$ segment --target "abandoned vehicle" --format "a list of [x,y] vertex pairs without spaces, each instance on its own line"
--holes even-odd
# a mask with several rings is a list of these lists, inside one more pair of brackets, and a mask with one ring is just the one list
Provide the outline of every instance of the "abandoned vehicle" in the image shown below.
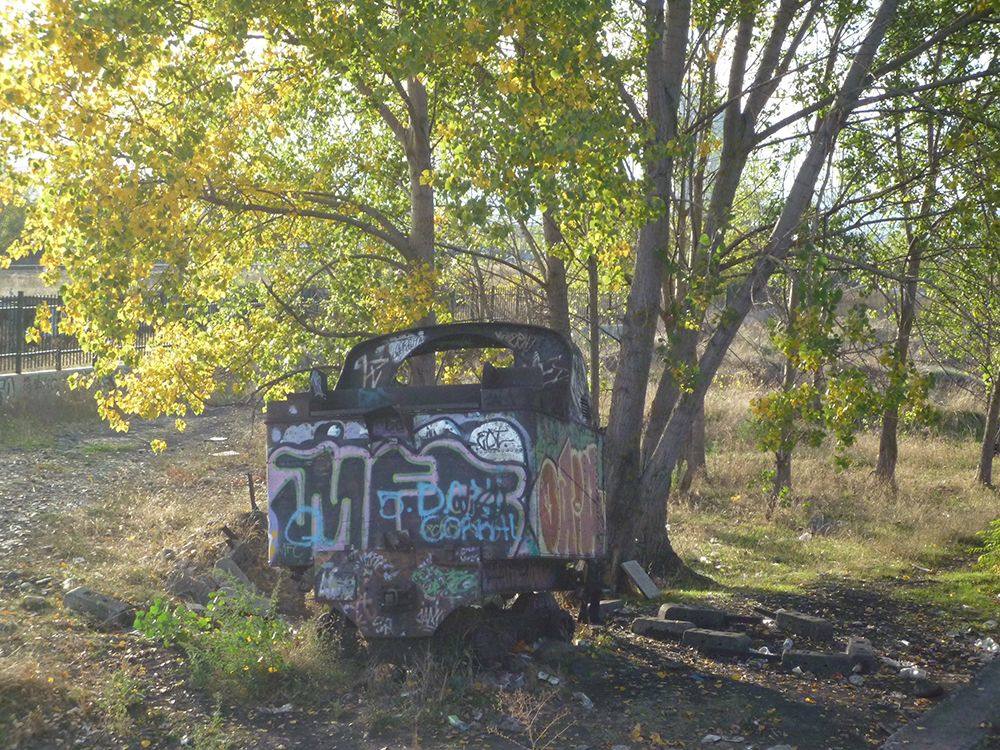
[[[318,600],[327,602],[367,639],[429,637],[454,611],[516,593],[569,590],[593,580],[607,548],[600,434],[592,425],[585,369],[580,351],[558,332],[530,325],[464,323],[411,329],[367,340],[350,349],[335,387],[329,388],[324,372],[313,371],[310,390],[270,404],[266,415],[270,564],[287,568],[313,586]],[[399,382],[411,358],[473,349],[504,350],[511,367],[484,362],[479,383],[421,386]]]

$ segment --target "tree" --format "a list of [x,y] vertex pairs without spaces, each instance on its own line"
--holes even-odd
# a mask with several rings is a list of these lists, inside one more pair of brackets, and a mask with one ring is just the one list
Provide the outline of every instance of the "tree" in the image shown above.
[[948,180],[950,190],[961,196],[960,209],[949,214],[936,233],[935,251],[929,274],[926,308],[918,327],[923,339],[937,356],[969,369],[983,383],[984,403],[984,429],[976,475],[977,481],[990,487],[993,483],[992,467],[1000,428],[1000,261],[996,185],[991,177],[999,167],[995,130],[983,121],[955,135],[971,153],[959,171]]

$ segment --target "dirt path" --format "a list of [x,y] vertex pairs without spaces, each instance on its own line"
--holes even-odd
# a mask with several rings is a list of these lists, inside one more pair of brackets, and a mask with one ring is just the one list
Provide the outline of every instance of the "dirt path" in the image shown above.
[[[165,439],[176,447],[203,444],[206,450],[223,451],[231,438],[250,427],[247,415],[228,408],[219,408],[188,419],[186,431],[179,433],[173,428],[172,420],[135,421],[128,433],[117,433],[96,420],[57,429],[48,446],[40,448],[9,448],[0,450],[0,530],[0,567],[10,562],[48,513],[69,511],[89,502],[99,501],[106,488],[141,478],[143,472],[148,470],[154,456],[149,443],[154,438]],[[226,440],[210,441],[215,436]]]

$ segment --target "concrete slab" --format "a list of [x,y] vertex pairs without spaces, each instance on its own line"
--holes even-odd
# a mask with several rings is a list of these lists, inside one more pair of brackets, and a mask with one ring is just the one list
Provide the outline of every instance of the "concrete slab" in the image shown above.
[[1000,737],[996,733],[1000,728],[1000,659],[995,659],[977,674],[969,684],[957,690],[934,707],[893,734],[882,747],[882,750],[979,750],[1000,745]]
[[649,599],[654,599],[660,596],[660,589],[636,560],[631,560],[621,564],[622,568],[644,596]]

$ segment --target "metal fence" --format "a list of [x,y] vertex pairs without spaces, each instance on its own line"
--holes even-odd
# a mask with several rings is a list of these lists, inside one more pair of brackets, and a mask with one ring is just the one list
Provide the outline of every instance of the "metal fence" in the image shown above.
[[[90,366],[92,362],[91,356],[81,349],[75,337],[61,331],[61,299],[57,296],[38,296],[20,293],[0,298],[0,374],[32,372],[46,370],[59,370]],[[52,332],[41,335],[40,341],[28,343],[25,335],[35,321],[38,307],[48,306]],[[138,332],[136,344],[139,349],[143,349],[151,336],[151,328],[143,325]]]

